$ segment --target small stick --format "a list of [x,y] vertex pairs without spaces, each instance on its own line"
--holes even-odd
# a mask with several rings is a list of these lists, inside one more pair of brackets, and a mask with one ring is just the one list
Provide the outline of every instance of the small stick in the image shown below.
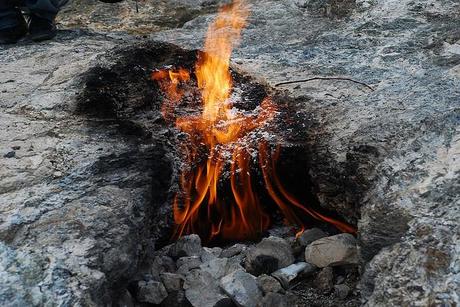
[[353,82],[364,86],[371,90],[372,91],[374,91],[374,89],[366,83],[349,78],[343,77],[313,77],[313,78],[297,80],[283,82],[275,84],[276,87],[282,85],[297,83],[301,83],[306,82],[317,80],[341,80]]
[[135,0],[136,12],[136,13],[140,13],[139,12],[138,0]]

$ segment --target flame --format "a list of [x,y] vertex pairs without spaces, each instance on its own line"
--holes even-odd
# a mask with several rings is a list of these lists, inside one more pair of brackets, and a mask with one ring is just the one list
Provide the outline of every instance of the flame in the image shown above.
[[157,81],[161,89],[168,97],[170,104],[162,104],[161,112],[164,118],[167,119],[170,117],[174,110],[176,105],[180,100],[184,94],[183,90],[179,89],[180,82],[185,82],[190,80],[190,74],[186,69],[180,68],[177,70],[162,70],[154,71],[151,76],[151,79]]
[[[175,197],[173,203],[174,221],[176,225],[174,238],[191,233],[198,233],[206,240],[222,239],[231,240],[254,239],[270,227],[270,217],[261,203],[251,174],[252,158],[244,138],[250,133],[269,124],[277,115],[277,106],[267,97],[261,104],[258,114],[247,115],[232,111],[233,106],[229,99],[233,85],[229,66],[232,50],[238,42],[249,14],[246,6],[242,0],[236,0],[231,4],[223,7],[215,21],[209,26],[204,49],[195,66],[196,80],[203,104],[203,110],[199,115],[174,117],[174,111],[185,93],[181,86],[190,81],[190,73],[184,69],[160,70],[152,73],[152,79],[158,82],[167,99],[161,110],[165,119],[176,124],[177,128],[189,135],[191,145],[183,144],[183,152],[187,161],[187,167],[182,170],[179,184],[180,190]],[[304,214],[332,224],[342,231],[355,233],[354,228],[344,223],[325,216],[302,204],[284,188],[276,173],[276,162],[279,156],[279,148],[272,155],[267,142],[260,141],[258,151],[258,159],[267,193],[278,207],[289,224],[301,226],[300,234],[304,228]],[[229,187],[223,187],[222,176],[229,173]],[[208,158],[201,163],[199,151],[204,148]]]

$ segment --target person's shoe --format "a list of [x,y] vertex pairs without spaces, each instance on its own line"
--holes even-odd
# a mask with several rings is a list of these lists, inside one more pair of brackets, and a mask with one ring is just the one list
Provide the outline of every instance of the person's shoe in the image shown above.
[[36,15],[32,15],[30,20],[29,27],[29,35],[30,39],[36,42],[53,39],[56,36],[57,32],[56,26],[54,20],[50,20],[45,18],[42,18]]
[[27,24],[24,18],[20,12],[18,12],[17,15],[17,25],[15,26],[3,29],[0,29],[0,44],[13,44],[17,42],[27,34]]

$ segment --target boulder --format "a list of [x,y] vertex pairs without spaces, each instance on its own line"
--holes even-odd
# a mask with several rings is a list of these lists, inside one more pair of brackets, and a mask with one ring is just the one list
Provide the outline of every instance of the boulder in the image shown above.
[[284,239],[276,237],[269,237],[264,239],[256,245],[250,248],[247,252],[245,263],[246,270],[250,273],[257,276],[261,274],[269,274],[281,268],[288,266],[294,262],[294,256],[291,247]]
[[256,278],[252,275],[248,273],[241,270],[238,270],[228,275],[227,275],[221,279],[220,284],[221,287],[224,291],[238,306],[245,307],[256,307],[262,298],[262,293],[257,284]]
[[311,243],[305,250],[305,258],[306,262],[313,264],[321,268],[328,266],[350,265],[354,265],[358,264],[357,240],[350,234],[343,233],[333,236],[322,238]]

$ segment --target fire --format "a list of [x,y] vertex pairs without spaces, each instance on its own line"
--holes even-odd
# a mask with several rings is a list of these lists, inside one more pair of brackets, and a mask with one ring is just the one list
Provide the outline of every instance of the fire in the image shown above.
[[[191,81],[191,74],[183,68],[154,71],[151,78],[156,81],[167,97],[161,111],[166,121],[175,122],[177,128],[189,135],[191,145],[184,145],[183,151],[187,161],[180,178],[180,192],[175,196],[173,204],[174,221],[176,225],[174,237],[196,232],[209,241],[216,239],[235,240],[254,239],[270,226],[271,220],[259,198],[251,172],[253,159],[245,140],[246,136],[266,126],[275,118],[278,111],[276,105],[267,97],[261,104],[258,114],[247,115],[234,110],[230,98],[233,85],[230,70],[230,59],[233,48],[238,42],[248,16],[248,9],[242,0],[235,0],[231,5],[223,6],[216,20],[209,26],[203,54],[201,54],[195,66],[196,82],[202,98],[203,108],[199,115],[174,117],[174,111],[184,94],[181,86]],[[287,191],[276,174],[276,161],[279,156],[279,149],[272,155],[267,141],[259,141],[258,158],[267,192],[284,216],[287,223],[300,226],[304,229],[302,215],[308,215],[316,219],[334,224],[340,231],[355,232],[354,228],[346,224],[323,215],[304,205]],[[229,173],[229,187],[220,186],[224,173]],[[202,150],[206,153],[207,159],[201,162]]]

